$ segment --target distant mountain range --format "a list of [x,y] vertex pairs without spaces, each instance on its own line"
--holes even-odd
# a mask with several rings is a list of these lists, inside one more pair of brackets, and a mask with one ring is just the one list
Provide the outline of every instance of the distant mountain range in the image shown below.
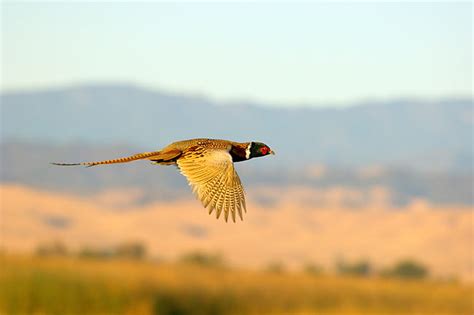
[[277,153],[276,158],[266,160],[267,165],[283,166],[290,168],[312,164],[322,164],[337,167],[358,167],[374,165],[393,167],[407,167],[422,171],[473,171],[473,100],[468,98],[448,99],[437,101],[425,101],[405,99],[386,102],[361,104],[344,108],[277,108],[267,104],[240,103],[228,104],[219,104],[203,97],[181,95],[147,90],[130,85],[110,85],[87,85],[38,91],[3,93],[1,97],[2,139],[4,143],[14,141],[57,144],[84,143],[96,145],[118,144],[145,150],[153,150],[175,140],[196,137],[226,138],[238,141],[257,140],[270,144]]
[[[23,184],[49,190],[88,194],[114,188],[139,188],[143,193],[141,202],[191,197],[185,179],[172,167],[152,167],[146,163],[132,163],[126,167],[118,166],[91,169],[77,168],[58,168],[48,164],[53,161],[86,161],[112,158],[159,148],[174,140],[196,137],[207,137],[233,139],[239,141],[255,140],[267,142],[277,152],[276,156],[238,164],[237,169],[250,192],[256,187],[308,187],[318,189],[345,187],[368,195],[373,187],[383,187],[387,189],[394,204],[404,204],[416,198],[423,198],[437,204],[474,204],[472,192],[473,174],[473,99],[455,99],[436,101],[401,100],[377,104],[362,104],[341,109],[327,108],[278,108],[265,104],[219,104],[204,98],[149,91],[127,85],[93,85],[33,92],[6,93],[1,96],[2,140],[0,144],[1,182]],[[257,196],[259,203],[271,205],[275,200],[268,196]],[[355,206],[366,201],[363,197],[347,206]]]

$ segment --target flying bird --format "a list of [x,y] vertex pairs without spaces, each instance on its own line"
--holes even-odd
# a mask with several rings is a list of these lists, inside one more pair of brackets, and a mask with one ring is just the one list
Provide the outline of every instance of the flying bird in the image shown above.
[[224,213],[226,223],[230,214],[235,223],[237,212],[241,220],[243,220],[242,210],[246,213],[244,190],[239,177],[232,163],[244,161],[257,157],[275,154],[266,144],[259,142],[248,142],[242,143],[225,140],[209,139],[192,139],[172,143],[159,151],[140,153],[126,157],[116,159],[93,162],[71,163],[51,163],[62,166],[72,166],[81,165],[89,167],[100,165],[131,162],[137,160],[150,160],[153,164],[168,165],[176,165],[187,179],[194,193],[202,203],[204,207],[208,209],[210,214],[215,210],[217,219]]

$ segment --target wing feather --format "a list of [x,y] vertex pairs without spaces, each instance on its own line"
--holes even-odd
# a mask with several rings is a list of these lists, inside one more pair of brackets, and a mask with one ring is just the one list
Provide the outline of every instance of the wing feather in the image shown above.
[[223,212],[226,222],[230,214],[234,223],[236,219],[236,212],[242,220],[242,208],[245,208],[245,200],[244,191],[239,177],[233,165],[232,158],[227,149],[209,149],[199,146],[195,146],[185,151],[177,161],[178,166],[181,172],[187,179],[194,193],[200,200],[204,207],[208,208],[210,214],[215,210],[217,219]]

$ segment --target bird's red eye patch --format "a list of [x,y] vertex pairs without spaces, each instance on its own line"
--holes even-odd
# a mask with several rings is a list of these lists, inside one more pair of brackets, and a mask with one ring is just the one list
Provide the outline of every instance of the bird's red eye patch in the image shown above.
[[264,155],[268,154],[269,150],[269,148],[265,146],[260,149],[260,150],[262,154],[263,155]]

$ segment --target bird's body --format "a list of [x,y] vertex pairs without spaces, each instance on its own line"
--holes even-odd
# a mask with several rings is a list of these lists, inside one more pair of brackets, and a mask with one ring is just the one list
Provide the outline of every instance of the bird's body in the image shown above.
[[146,159],[161,165],[176,165],[187,179],[194,192],[211,214],[215,209],[217,219],[223,211],[226,222],[230,213],[234,222],[237,214],[243,220],[242,211],[246,211],[244,191],[240,179],[233,166],[233,162],[238,162],[275,153],[266,145],[259,142],[248,142],[242,143],[225,140],[209,139],[202,138],[174,142],[159,151],[140,153],[127,157],[96,162],[74,163],[52,163],[56,165],[67,166],[80,165],[91,166],[129,162]]

